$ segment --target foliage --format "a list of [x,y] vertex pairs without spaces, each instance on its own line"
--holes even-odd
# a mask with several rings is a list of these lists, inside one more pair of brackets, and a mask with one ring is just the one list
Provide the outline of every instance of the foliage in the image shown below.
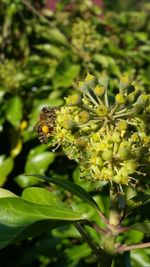
[[[2,0],[0,4],[0,105],[0,140],[1,144],[0,167],[0,186],[6,188],[0,190],[0,217],[1,247],[7,246],[0,251],[1,262],[5,266],[42,266],[91,266],[96,263],[97,259],[92,250],[83,240],[77,231],[78,227],[83,227],[86,232],[92,239],[96,246],[103,244],[103,234],[95,232],[88,222],[93,222],[103,229],[107,226],[99,217],[97,205],[106,217],[110,216],[109,208],[110,204],[109,189],[107,184],[102,184],[99,192],[93,183],[80,178],[77,163],[72,160],[68,160],[61,148],[52,153],[46,144],[40,144],[37,139],[35,131],[41,109],[45,106],[58,107],[64,103],[63,97],[77,89],[78,80],[82,79],[89,72],[97,77],[101,71],[108,72],[111,78],[110,89],[110,98],[116,93],[117,78],[121,78],[124,73],[136,78],[136,86],[148,90],[150,84],[149,77],[150,62],[149,53],[150,46],[148,37],[150,32],[149,23],[149,6],[145,5],[142,11],[117,13],[99,10],[88,1],[72,1],[73,8],[69,6],[64,8],[65,3],[70,1],[61,1],[54,13],[44,8],[44,1],[8,0]],[[127,188],[125,194],[126,206],[124,210],[123,219],[124,227],[129,226],[130,230],[118,235],[117,241],[123,244],[133,244],[148,241],[147,233],[149,232],[148,214],[149,204],[148,190],[137,192],[132,189]],[[148,266],[148,253],[146,249],[131,252],[131,257],[133,266],[143,267],[143,263]],[[116,256],[114,266],[119,266],[121,262],[126,262],[130,256],[127,252]],[[23,173],[36,175],[24,176]],[[136,258],[137,252],[139,259],[138,264]],[[13,191],[17,195],[13,195],[9,190]],[[121,206],[123,200],[120,195]],[[41,188],[34,187],[39,184]],[[49,175],[47,179],[44,175]],[[33,236],[25,240],[20,240]]]

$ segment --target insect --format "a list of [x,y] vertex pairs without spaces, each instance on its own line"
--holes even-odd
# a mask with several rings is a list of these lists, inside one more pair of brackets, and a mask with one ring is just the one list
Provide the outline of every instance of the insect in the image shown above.
[[50,136],[54,134],[55,127],[56,115],[56,108],[47,107],[43,107],[40,114],[39,121],[35,127],[35,128],[37,132],[38,137],[41,143],[47,143]]

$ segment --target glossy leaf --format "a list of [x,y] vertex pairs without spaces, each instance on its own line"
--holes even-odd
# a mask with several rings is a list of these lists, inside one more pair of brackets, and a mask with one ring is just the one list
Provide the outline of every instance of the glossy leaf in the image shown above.
[[67,40],[65,36],[61,33],[59,29],[55,28],[47,27],[44,26],[39,24],[40,25],[36,25],[35,29],[37,34],[41,37],[47,39],[45,40],[49,40],[53,43],[56,43],[60,45],[67,45]]
[[19,175],[15,177],[15,181],[21,188],[25,188],[36,185],[37,184],[41,182],[41,179],[39,179],[35,177],[31,176],[33,177],[28,177],[22,174]]
[[3,188],[0,188],[0,198],[11,197],[19,197],[16,195],[12,192]]
[[98,210],[99,208],[97,204],[94,199],[90,196],[90,194],[86,192],[83,188],[78,185],[66,180],[56,178],[53,178],[46,176],[35,174],[31,174],[26,176],[36,177],[47,181],[51,183],[55,184],[64,189],[72,193],[87,203],[93,207]]
[[34,172],[38,173],[43,174],[51,163],[53,162],[55,158],[55,154],[51,152],[45,151],[40,153],[39,153],[33,156],[30,156],[27,161],[25,168],[25,172],[30,173],[30,172]]
[[26,201],[19,198],[7,197],[0,199],[0,237],[1,235],[0,242],[0,248],[2,248],[13,242],[17,240],[22,240],[22,239],[36,235],[49,229],[57,227],[63,223],[69,223],[77,221],[83,220],[82,216],[71,210],[66,208],[60,207],[54,205],[41,205]]
[[56,206],[61,207],[65,207],[67,206],[69,208],[66,204],[61,201],[57,195],[52,192],[49,191],[43,188],[33,187],[29,187],[31,188],[26,188],[23,192],[21,198],[24,200],[32,202],[37,204],[44,205]]
[[11,157],[5,158],[4,154],[3,156],[2,154],[0,157],[0,186],[2,186],[6,181],[7,177],[12,170],[14,165],[14,161]]
[[64,53],[61,52],[60,49],[53,45],[49,44],[39,44],[35,46],[36,48],[37,49],[48,54],[53,56],[54,58],[61,59],[64,57]]
[[132,250],[131,253],[131,263],[133,267],[149,267],[150,252],[149,248],[145,249],[137,250]]

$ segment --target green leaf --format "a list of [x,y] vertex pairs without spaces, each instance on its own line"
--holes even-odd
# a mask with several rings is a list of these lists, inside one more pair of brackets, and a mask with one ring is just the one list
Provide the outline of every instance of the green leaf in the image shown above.
[[12,170],[14,165],[14,161],[13,158],[9,157],[7,158],[6,159],[4,155],[1,155],[0,158],[0,186],[2,186],[6,181],[7,177]]
[[67,42],[68,44],[66,37],[56,28],[52,28],[54,29],[49,29],[49,32],[50,36],[49,34],[51,41],[53,41],[59,44],[59,43],[63,45],[67,45]]
[[62,202],[58,196],[52,192],[49,191],[43,188],[33,187],[29,187],[31,188],[26,188],[23,192],[21,198],[24,200],[34,203],[42,205],[48,205],[62,207],[60,206],[69,208],[66,204]]
[[53,45],[49,44],[39,44],[35,46],[35,48],[50,55],[51,55],[57,59],[62,59],[64,57],[64,53],[60,51],[60,49]]
[[10,191],[2,188],[0,188],[0,189],[0,198],[11,197],[19,197]]
[[87,243],[82,243],[84,244],[80,244],[69,247],[66,249],[66,253],[68,257],[70,260],[71,261],[77,264],[79,261],[80,260],[84,258],[86,258],[90,256],[91,256],[92,250],[91,252],[91,248],[90,248]]
[[16,127],[19,127],[20,121],[22,118],[22,101],[20,97],[16,96],[13,97],[9,100],[8,101],[6,105],[6,117],[11,124]]
[[39,37],[45,38],[45,39],[50,41],[50,42],[62,45],[65,45],[65,47],[68,43],[66,37],[58,30],[60,29],[47,27],[43,25],[37,24],[36,26],[35,24],[35,29],[36,33],[38,36]]
[[15,181],[21,188],[25,188],[36,185],[37,184],[41,182],[41,179],[39,179],[35,177],[28,177],[22,174],[19,175],[15,177]]
[[90,196],[90,194],[85,191],[82,187],[69,181],[61,179],[55,178],[57,179],[53,178],[50,177],[37,174],[31,174],[26,176],[36,177],[47,181],[57,185],[58,186],[70,192],[78,197],[96,209],[99,210],[99,208],[97,204],[94,199]]
[[150,221],[144,221],[144,222],[133,224],[135,225],[133,225],[129,227],[131,228],[138,231],[142,232],[149,236],[150,234]]
[[56,73],[53,80],[54,80],[54,88],[56,89],[62,87],[67,88],[73,84],[75,79],[78,75],[80,70],[80,66],[76,64],[72,65],[73,64],[70,64],[66,61],[59,65],[56,71]]
[[149,267],[150,252],[149,248],[145,249],[141,249],[133,250],[131,252],[131,263],[133,267]]
[[[31,150],[27,158],[27,159],[25,167],[25,172],[30,173],[30,172],[34,172],[45,175],[44,174],[49,166],[51,164],[52,164],[55,158],[55,153],[44,151],[47,147],[44,145],[40,145]],[[41,179],[34,177],[25,176],[21,174],[15,178],[15,180],[22,188],[26,188],[27,187],[32,186],[41,182]]]
[[35,154],[37,155],[32,156],[32,154],[29,156],[25,167],[25,172],[29,173],[31,172],[35,172],[40,174],[44,174],[44,173],[47,169],[49,165],[53,162],[55,158],[55,154],[51,152],[45,151],[43,152]]
[[1,198],[0,201],[0,248],[2,248],[18,240],[22,240],[28,237],[30,237],[46,231],[49,229],[55,228],[65,223],[69,223],[77,221],[84,220],[84,218],[80,215],[73,211],[69,209],[63,207],[59,207],[54,205],[41,205],[30,202],[25,201],[19,198],[8,197],[6,198]]

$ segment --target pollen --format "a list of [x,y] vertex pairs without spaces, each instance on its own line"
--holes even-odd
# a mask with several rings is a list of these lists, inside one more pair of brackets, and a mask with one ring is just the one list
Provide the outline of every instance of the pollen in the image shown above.
[[50,133],[49,132],[49,127],[46,125],[45,124],[42,128],[42,132],[46,134]]
[[20,129],[23,130],[27,128],[28,124],[26,120],[23,120],[20,124]]

